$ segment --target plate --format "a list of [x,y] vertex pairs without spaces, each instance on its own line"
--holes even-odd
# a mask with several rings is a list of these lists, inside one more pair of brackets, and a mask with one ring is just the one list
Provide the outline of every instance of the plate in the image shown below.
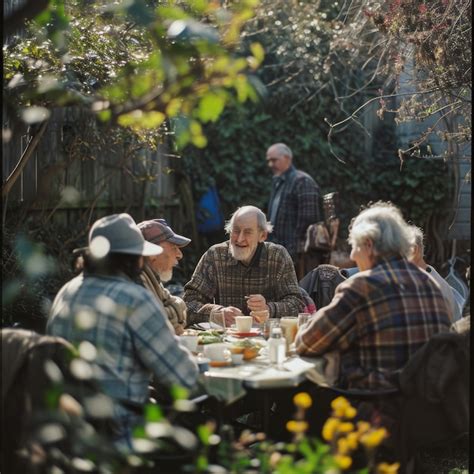
[[259,329],[257,328],[249,332],[239,332],[235,329],[230,328],[228,333],[233,336],[240,337],[255,337],[260,335],[261,334]]

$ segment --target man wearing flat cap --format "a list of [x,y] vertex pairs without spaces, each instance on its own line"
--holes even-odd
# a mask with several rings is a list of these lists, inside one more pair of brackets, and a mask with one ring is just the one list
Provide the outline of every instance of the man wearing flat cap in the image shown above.
[[144,266],[140,276],[141,283],[154,294],[173,327],[177,335],[182,334],[186,323],[186,305],[182,299],[176,296],[171,295],[169,291],[165,288],[163,284],[171,280],[173,275],[173,268],[183,256],[181,248],[189,244],[191,240],[174,232],[164,219],[154,219],[141,222],[138,226],[142,233],[145,240],[151,243],[159,245],[163,250],[162,254],[146,257]]
[[152,375],[168,386],[175,384],[191,389],[197,381],[198,368],[189,351],[181,345],[160,305],[150,292],[135,282],[143,266],[144,258],[163,253],[162,247],[146,241],[136,223],[130,215],[123,213],[104,217],[96,221],[89,232],[88,247],[84,254],[84,271],[65,284],[57,294],[52,305],[46,329],[48,334],[62,337],[80,348],[92,344],[95,348],[92,360],[94,376],[104,392],[112,401],[112,416],[116,424],[114,440],[119,448],[132,449],[133,445],[132,435],[134,426],[145,421],[131,406],[142,406],[148,399],[148,385]]

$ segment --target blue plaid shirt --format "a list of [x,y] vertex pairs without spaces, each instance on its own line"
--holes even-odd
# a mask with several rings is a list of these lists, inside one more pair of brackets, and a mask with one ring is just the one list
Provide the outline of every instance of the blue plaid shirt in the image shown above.
[[[88,341],[96,347],[97,355],[95,362],[96,378],[107,395],[114,399],[122,400],[134,403],[144,403],[148,397],[148,386],[152,372],[162,383],[181,385],[188,388],[195,386],[198,375],[198,369],[189,351],[179,344],[179,339],[174,335],[174,331],[167,318],[161,311],[153,295],[146,289],[134,283],[126,277],[94,276],[81,274],[64,285],[56,296],[51,309],[46,331],[53,335],[62,337],[76,345],[83,341]],[[129,433],[131,425],[138,420],[127,410],[117,403],[114,408],[114,417],[119,425],[119,429]]]

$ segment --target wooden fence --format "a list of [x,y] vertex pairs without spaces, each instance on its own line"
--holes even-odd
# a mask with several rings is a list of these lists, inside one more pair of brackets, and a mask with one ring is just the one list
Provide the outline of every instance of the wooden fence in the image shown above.
[[[114,134],[114,140],[111,133],[109,142],[103,140],[104,132],[108,138],[107,130],[100,130],[100,126],[89,112],[75,108],[64,108],[53,111],[41,140],[4,201],[4,214],[19,208],[28,208],[28,212],[50,212],[54,210],[57,218],[69,220],[74,217],[74,212],[92,208],[99,213],[132,211],[136,219],[144,218],[149,206],[163,215],[165,209],[179,204],[175,191],[175,174],[170,172],[170,159],[164,146],[151,150]],[[18,123],[13,125],[4,117],[4,129],[10,129],[10,138],[3,142],[3,156],[2,167],[3,185],[11,174],[35,133],[34,129]]]

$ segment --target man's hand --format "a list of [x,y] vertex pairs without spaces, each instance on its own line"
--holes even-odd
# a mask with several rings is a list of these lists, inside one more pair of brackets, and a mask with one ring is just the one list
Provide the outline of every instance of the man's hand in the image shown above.
[[242,311],[236,307],[230,306],[228,307],[223,307],[219,309],[211,311],[210,316],[210,321],[214,323],[218,324],[222,326],[223,318],[225,322],[225,327],[229,327],[235,323],[235,316],[242,314]]
[[267,304],[266,305],[266,300],[264,296],[260,294],[252,294],[254,295],[249,295],[247,298],[247,305],[250,311],[260,312],[263,311],[269,311],[269,308]]
[[267,310],[264,310],[260,311],[251,311],[250,314],[256,322],[260,324],[264,323],[268,318],[269,320],[269,311]]

